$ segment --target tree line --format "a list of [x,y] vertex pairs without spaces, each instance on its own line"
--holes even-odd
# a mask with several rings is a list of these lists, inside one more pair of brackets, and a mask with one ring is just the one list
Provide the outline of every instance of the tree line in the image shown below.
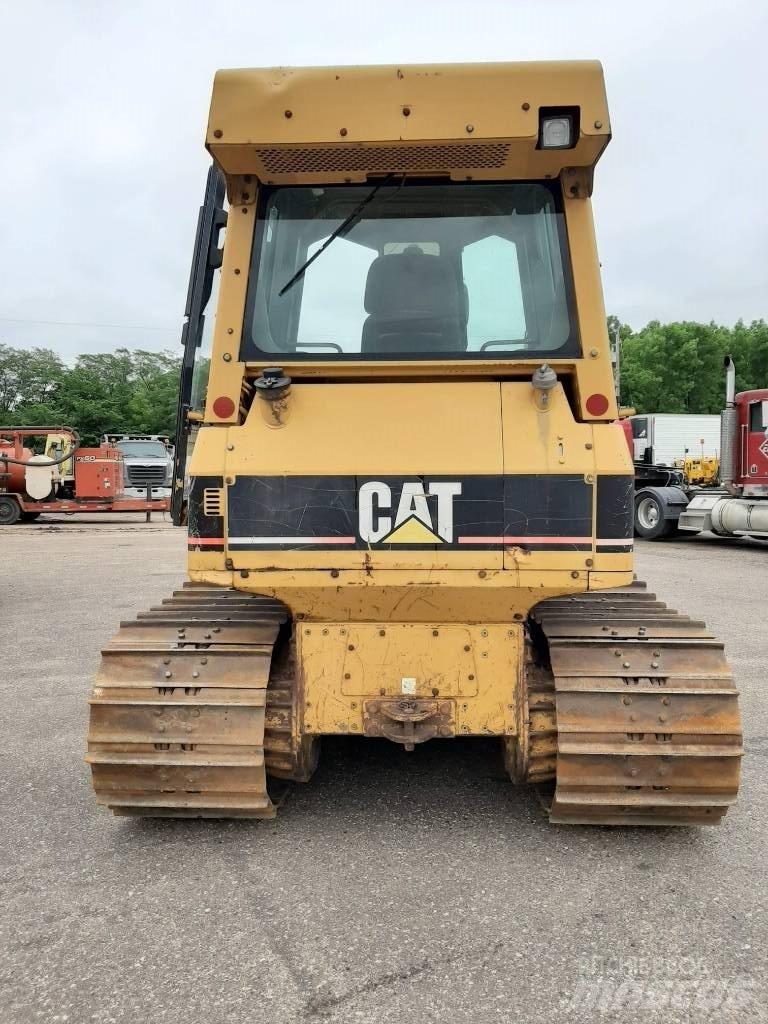
[[[64,425],[76,428],[85,444],[97,443],[104,432],[162,433],[174,436],[180,361],[174,353],[121,348],[109,353],[80,355],[70,367],[50,348],[21,349],[0,344],[0,425]],[[620,339],[620,404],[634,407],[638,412],[715,413],[722,409],[724,390],[723,359],[728,353],[735,359],[737,390],[768,387],[768,324],[763,320],[727,327],[713,323],[679,322],[664,324],[654,320],[637,332],[613,317],[607,318],[610,337]]]
[[174,434],[181,360],[173,353],[119,348],[109,353],[79,355],[73,366],[69,366],[52,350],[45,348],[20,349],[0,344],[0,426],[18,426],[61,425],[75,428],[86,445],[98,443],[102,434],[109,432]]
[[622,405],[634,407],[638,413],[660,412],[701,414],[718,413],[724,404],[724,384],[723,361],[727,354],[735,360],[737,391],[768,388],[768,324],[763,320],[754,321],[748,325],[740,321],[731,328],[713,323],[679,322],[664,324],[654,320],[637,333],[614,317],[608,317],[610,337],[620,339],[620,401]]

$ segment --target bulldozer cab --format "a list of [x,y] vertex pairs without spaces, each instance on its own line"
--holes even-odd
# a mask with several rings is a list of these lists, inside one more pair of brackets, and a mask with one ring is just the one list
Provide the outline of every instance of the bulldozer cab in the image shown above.
[[[620,438],[608,423],[617,416],[590,207],[594,165],[611,136],[601,70],[594,61],[542,64],[225,71],[216,75],[207,139],[214,162],[201,215],[187,313],[185,368],[179,421],[182,433],[195,424],[197,467],[184,474],[185,437],[177,439],[176,510],[189,500],[191,557],[201,568],[362,569],[380,567],[520,569],[577,573],[566,589],[587,589],[589,572],[627,573],[632,563],[626,511],[631,489],[630,468]],[[219,294],[215,328],[202,317],[205,302],[215,288]],[[218,503],[227,522],[214,528],[204,514],[205,494],[210,508]],[[244,471],[238,460],[247,448],[254,473]],[[307,501],[320,487],[323,504]]]

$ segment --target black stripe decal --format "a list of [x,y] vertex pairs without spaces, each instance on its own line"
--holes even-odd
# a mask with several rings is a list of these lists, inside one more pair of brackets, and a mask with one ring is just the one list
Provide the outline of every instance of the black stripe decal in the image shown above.
[[[634,519],[634,477],[626,475],[602,475],[597,477],[597,505],[596,526],[598,539],[632,539]],[[620,546],[619,550],[626,550]]]
[[188,549],[223,553],[224,547],[225,525],[223,516],[207,516],[204,510],[204,491],[209,488],[218,489],[223,488],[223,476],[196,476],[191,478],[188,502]]
[[530,550],[591,551],[593,486],[580,475],[527,475],[450,477],[433,475],[407,477],[301,476],[238,477],[228,490],[228,547],[232,550],[358,550],[363,549],[418,550],[445,548],[456,550],[517,546]]

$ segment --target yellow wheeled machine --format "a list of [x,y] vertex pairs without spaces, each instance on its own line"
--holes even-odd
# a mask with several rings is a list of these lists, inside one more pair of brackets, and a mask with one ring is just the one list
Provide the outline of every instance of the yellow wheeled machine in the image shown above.
[[[715,824],[737,796],[741,742],[736,690],[720,644],[701,624],[670,610],[632,579],[633,469],[617,417],[590,202],[594,165],[611,137],[602,73],[597,62],[224,71],[216,75],[206,143],[214,161],[201,211],[186,316],[174,503],[176,520],[188,522],[190,583],[163,603],[122,626],[103,656],[92,699],[88,757],[99,802],[124,815],[272,817],[267,777],[309,780],[325,733],[380,737],[410,748],[434,738],[499,737],[513,782],[557,780],[550,816],[557,822],[612,824]],[[213,290],[218,293],[214,329],[203,331],[203,312]],[[195,424],[195,447],[185,469],[189,424]]]

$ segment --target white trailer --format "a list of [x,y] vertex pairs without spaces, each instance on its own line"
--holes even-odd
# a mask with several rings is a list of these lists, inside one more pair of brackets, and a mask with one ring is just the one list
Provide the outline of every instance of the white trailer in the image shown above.
[[664,414],[651,414],[630,416],[632,428],[635,462],[664,466],[673,466],[675,461],[686,457],[720,456],[720,415]]

